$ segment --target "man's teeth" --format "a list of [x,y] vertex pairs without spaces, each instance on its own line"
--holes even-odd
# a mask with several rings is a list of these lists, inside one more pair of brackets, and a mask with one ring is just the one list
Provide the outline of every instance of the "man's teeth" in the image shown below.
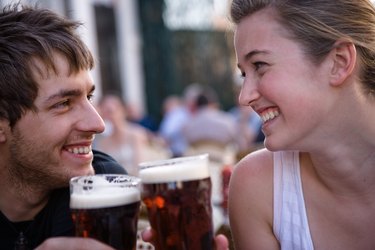
[[86,147],[82,147],[68,148],[68,150],[69,152],[75,154],[86,154],[90,152],[91,150],[91,146],[84,146]]
[[261,118],[263,122],[264,123],[272,119],[273,119],[279,115],[279,112],[276,110],[272,111],[270,111],[266,112],[261,115]]

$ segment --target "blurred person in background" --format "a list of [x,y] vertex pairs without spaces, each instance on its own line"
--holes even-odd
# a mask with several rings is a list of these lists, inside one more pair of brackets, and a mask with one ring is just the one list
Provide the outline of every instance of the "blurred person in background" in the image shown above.
[[167,145],[170,149],[173,157],[178,157],[182,156],[184,152],[186,147],[186,143],[179,133],[179,130],[183,125],[186,121],[186,113],[181,98],[177,96],[173,95],[174,96],[169,96],[164,100],[163,105],[163,117],[160,124],[159,129],[159,134],[165,141]]
[[193,116],[188,119],[190,120],[183,125],[183,134],[189,145],[202,142],[214,142],[223,145],[234,145],[236,148],[238,143],[236,133],[236,125],[232,116],[227,112],[220,109],[220,104],[216,93],[212,88],[205,86],[195,99],[195,112]]
[[117,160],[127,171],[131,175],[138,176],[138,165],[144,158],[142,155],[145,148],[149,147],[149,140],[147,132],[145,128],[135,123],[129,122],[127,119],[126,109],[122,98],[118,94],[112,93],[104,95],[100,100],[97,107],[99,112],[105,123],[105,128],[104,132],[96,137],[95,142],[95,148],[109,154]]
[[159,135],[165,140],[171,151],[174,157],[179,157],[184,155],[186,151],[188,145],[184,134],[182,130],[183,126],[190,121],[190,119],[194,114],[197,109],[196,104],[196,97],[200,94],[202,90],[202,86],[197,83],[192,83],[185,88],[182,99],[177,96],[171,96],[167,97],[164,101],[163,108],[164,112],[162,120],[160,124],[159,131]]
[[243,106],[239,105],[229,110],[229,113],[233,116],[235,120],[237,125],[237,129],[239,138],[239,151],[248,151],[257,143],[263,143],[264,136],[261,130],[262,121],[258,114],[253,110]]
[[149,133],[155,134],[158,130],[158,126],[154,118],[150,115],[144,112],[138,103],[134,102],[126,102],[125,105],[127,116],[127,120],[131,122],[139,125],[142,126],[147,129]]

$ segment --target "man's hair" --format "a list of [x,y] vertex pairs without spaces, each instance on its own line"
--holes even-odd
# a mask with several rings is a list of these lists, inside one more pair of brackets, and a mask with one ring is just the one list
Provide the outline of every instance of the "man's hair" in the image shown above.
[[39,74],[41,69],[34,63],[37,61],[42,62],[44,68],[49,72],[57,73],[54,62],[54,58],[57,53],[66,59],[70,67],[69,72],[73,74],[81,70],[89,70],[93,68],[94,62],[92,54],[76,32],[81,23],[67,19],[47,9],[41,9],[34,7],[19,4],[7,5],[0,14],[0,120],[5,119],[9,121],[9,124],[12,128],[27,110],[36,110],[34,102],[38,94],[38,85],[33,76],[36,70]]

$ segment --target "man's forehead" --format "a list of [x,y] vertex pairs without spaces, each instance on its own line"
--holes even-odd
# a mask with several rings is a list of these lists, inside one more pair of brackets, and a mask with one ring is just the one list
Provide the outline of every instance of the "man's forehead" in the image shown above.
[[36,57],[31,58],[30,63],[30,67],[32,75],[35,80],[40,79],[45,79],[43,80],[50,78],[54,76],[68,76],[72,73],[67,59],[58,53],[53,53],[51,57],[46,58]]

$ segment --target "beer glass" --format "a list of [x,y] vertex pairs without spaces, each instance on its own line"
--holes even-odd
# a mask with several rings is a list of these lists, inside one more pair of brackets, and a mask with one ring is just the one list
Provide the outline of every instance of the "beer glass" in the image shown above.
[[75,235],[81,237],[87,237],[94,238],[107,244],[117,249],[128,250],[135,250],[137,238],[137,225],[141,200],[140,199],[140,179],[136,177],[125,175],[93,175],[91,176],[81,176],[75,177],[70,180],[70,208],[75,227]]
[[208,164],[208,154],[175,158],[160,161],[144,162],[140,164],[140,169],[139,176],[142,181],[142,201],[146,205],[149,220],[152,228],[155,233],[155,240],[154,245],[157,250],[206,250],[215,249],[214,241],[212,217],[211,196],[211,182]]

